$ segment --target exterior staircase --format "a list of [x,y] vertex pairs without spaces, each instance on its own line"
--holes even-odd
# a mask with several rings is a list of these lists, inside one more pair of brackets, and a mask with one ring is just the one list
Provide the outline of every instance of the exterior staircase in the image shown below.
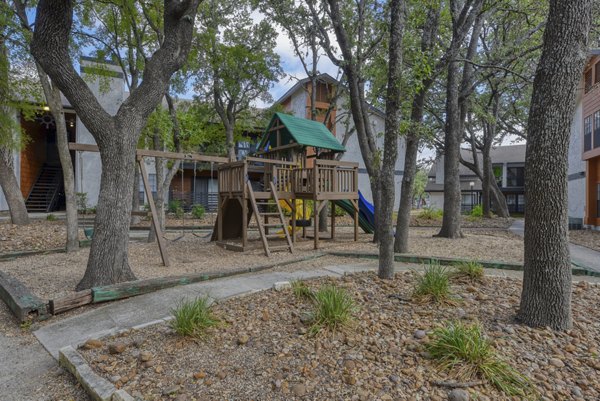
[[62,170],[60,166],[54,166],[44,165],[41,172],[32,188],[26,201],[26,208],[29,213],[47,213],[55,210],[61,193],[63,188]]
[[[250,200],[264,249],[265,255],[269,257],[272,251],[281,250],[287,250],[293,254],[293,246],[286,221],[279,202],[275,188],[272,182],[270,184],[270,197],[257,200],[250,182],[248,180],[247,185]],[[273,234],[269,234],[269,228],[280,229],[283,231],[286,241],[286,245],[269,245],[269,239],[281,239],[281,234],[277,233]],[[275,206],[276,212],[269,212],[269,206]],[[268,201],[273,200],[274,205]]]

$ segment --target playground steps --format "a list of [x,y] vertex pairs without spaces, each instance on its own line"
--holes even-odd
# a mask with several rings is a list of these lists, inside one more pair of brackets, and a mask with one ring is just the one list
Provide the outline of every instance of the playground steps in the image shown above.
[[[293,245],[287,228],[287,224],[283,213],[280,206],[276,191],[272,182],[270,185],[269,199],[263,195],[267,192],[262,192],[258,202],[250,183],[248,181],[247,185],[250,201],[253,209],[253,213],[256,218],[257,225],[265,253],[269,258],[271,251],[280,250],[289,250],[290,253],[293,253]],[[286,241],[286,245],[269,245],[269,239],[275,239],[280,238],[280,234],[268,234],[268,228],[281,228],[285,236]],[[259,206],[263,207],[272,204],[267,201],[274,200],[274,205],[277,209],[277,212],[261,212]],[[274,217],[276,222],[269,222],[268,217]]]

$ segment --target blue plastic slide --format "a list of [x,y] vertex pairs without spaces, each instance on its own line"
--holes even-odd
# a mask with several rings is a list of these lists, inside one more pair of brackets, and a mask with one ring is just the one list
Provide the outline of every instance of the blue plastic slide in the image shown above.
[[[366,200],[363,196],[359,190],[359,225],[363,230],[366,233],[372,234],[374,231],[374,206]],[[347,213],[351,216],[354,216],[354,207],[350,201],[346,200],[339,200],[334,202]]]

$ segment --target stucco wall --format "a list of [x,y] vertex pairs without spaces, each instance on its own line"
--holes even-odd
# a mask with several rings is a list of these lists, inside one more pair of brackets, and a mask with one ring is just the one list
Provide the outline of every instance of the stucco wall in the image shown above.
[[586,162],[582,160],[583,142],[582,144],[583,133],[582,124],[583,116],[582,114],[583,110],[580,91],[577,100],[577,105],[571,126],[571,133],[568,157],[568,174],[569,178],[568,185],[568,213],[570,221],[576,221],[584,218],[585,210],[585,180]]
[[429,194],[429,198],[428,207],[436,209],[443,209],[444,205],[444,196],[443,192],[432,192],[430,193]]
[[[370,181],[361,152],[356,132],[354,132],[346,144],[346,151],[341,160],[359,162],[359,175],[358,179],[359,189],[365,198],[372,202],[373,199],[370,185]],[[398,155],[395,167],[395,209],[399,205],[405,153],[405,141],[401,138],[398,145]],[[370,120],[378,147],[383,151],[383,135],[385,127],[385,123],[384,119],[380,114],[371,113]],[[341,142],[346,131],[346,127],[343,120],[338,120],[336,127],[336,136]],[[337,116],[349,115],[348,111],[344,108],[344,100],[339,99],[338,102]],[[350,127],[354,126],[350,116]]]

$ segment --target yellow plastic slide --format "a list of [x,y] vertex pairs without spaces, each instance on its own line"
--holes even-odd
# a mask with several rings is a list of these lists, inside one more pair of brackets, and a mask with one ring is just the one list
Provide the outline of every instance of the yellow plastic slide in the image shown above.
[[[296,210],[295,214],[296,220],[310,220],[312,212],[312,208],[307,205],[306,210],[306,215],[304,215],[303,200],[299,199],[295,199],[295,206]],[[291,214],[292,210],[289,204],[284,200],[280,200],[279,202],[281,209],[287,213],[285,214]],[[288,224],[287,230],[288,228],[288,233],[292,234],[292,226]],[[284,233],[282,229],[276,234],[280,234],[284,238]],[[302,228],[300,227],[296,227],[296,232]]]

